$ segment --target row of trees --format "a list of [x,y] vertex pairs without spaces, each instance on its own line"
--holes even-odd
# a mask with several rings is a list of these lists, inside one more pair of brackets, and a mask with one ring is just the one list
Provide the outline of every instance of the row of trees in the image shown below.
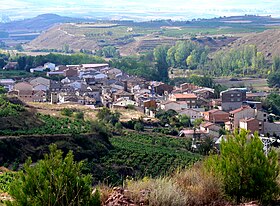
[[262,72],[263,70],[266,66],[266,62],[263,53],[257,51],[257,49],[255,45],[246,45],[238,49],[232,49],[229,51],[221,51],[216,53],[213,57],[211,64],[211,74],[215,76],[226,76],[236,74],[248,75],[253,74],[257,74],[258,72]]

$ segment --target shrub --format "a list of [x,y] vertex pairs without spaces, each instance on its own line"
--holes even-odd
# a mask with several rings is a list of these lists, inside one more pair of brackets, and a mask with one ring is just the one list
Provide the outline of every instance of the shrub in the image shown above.
[[134,126],[134,130],[139,131],[144,131],[144,127],[142,123],[140,122],[136,122]]
[[64,108],[61,110],[61,114],[67,116],[71,117],[73,114],[75,110],[68,108]]
[[227,139],[222,141],[221,146],[220,156],[214,155],[207,160],[205,164],[207,168],[215,173],[222,178],[223,183],[226,194],[236,199],[238,204],[241,200],[258,200],[261,202],[266,203],[276,198],[279,193],[279,187],[276,180],[279,174],[278,157],[275,151],[270,151],[267,158],[263,151],[263,144],[256,134],[252,137],[249,136],[249,132],[245,130],[241,130],[240,132],[236,131],[231,136],[227,136]]
[[16,200],[7,204],[19,206],[24,205],[50,205],[55,206],[78,205],[100,205],[99,194],[97,190],[93,196],[92,193],[92,177],[89,175],[83,175],[81,172],[83,166],[83,162],[75,162],[71,150],[64,159],[62,156],[63,154],[61,150],[57,150],[56,145],[50,146],[50,154],[46,154],[43,160],[41,160],[33,166],[30,158],[26,162],[23,169],[10,187],[10,195]]
[[75,118],[77,119],[84,120],[84,112],[80,111],[75,113]]

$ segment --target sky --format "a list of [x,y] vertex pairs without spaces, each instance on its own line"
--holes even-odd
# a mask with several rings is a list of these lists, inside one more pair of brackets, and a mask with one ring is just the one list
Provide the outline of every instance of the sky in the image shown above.
[[111,19],[118,18],[158,19],[162,19],[166,18],[186,20],[194,18],[206,18],[208,17],[253,14],[260,15],[271,15],[275,17],[280,16],[280,0],[7,0],[0,0],[0,16],[3,15],[8,16],[13,20],[33,17],[40,14],[47,13],[54,13],[67,16],[86,17],[110,17]]

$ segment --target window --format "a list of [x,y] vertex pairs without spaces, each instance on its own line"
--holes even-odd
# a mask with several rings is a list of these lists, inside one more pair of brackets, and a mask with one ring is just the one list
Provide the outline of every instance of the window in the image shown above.
[[240,97],[240,94],[237,94],[238,97]]
[[235,96],[233,95],[235,94],[231,94],[231,97]]
[[235,99],[231,98],[231,102],[234,102],[234,100]]
[[262,120],[265,122],[266,122],[266,119]]
[[237,101],[240,101],[240,98],[238,98]]
[[266,117],[266,114],[264,112],[263,116]]

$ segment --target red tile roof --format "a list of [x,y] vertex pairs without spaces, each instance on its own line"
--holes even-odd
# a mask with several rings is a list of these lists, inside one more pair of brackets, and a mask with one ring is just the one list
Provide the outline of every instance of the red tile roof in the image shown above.
[[239,108],[230,112],[230,114],[235,114],[247,109],[253,109],[249,106],[243,106]]
[[173,94],[173,96],[177,99],[183,99],[181,98],[190,99],[195,99],[198,97],[196,95],[192,93],[187,93],[189,94]]

